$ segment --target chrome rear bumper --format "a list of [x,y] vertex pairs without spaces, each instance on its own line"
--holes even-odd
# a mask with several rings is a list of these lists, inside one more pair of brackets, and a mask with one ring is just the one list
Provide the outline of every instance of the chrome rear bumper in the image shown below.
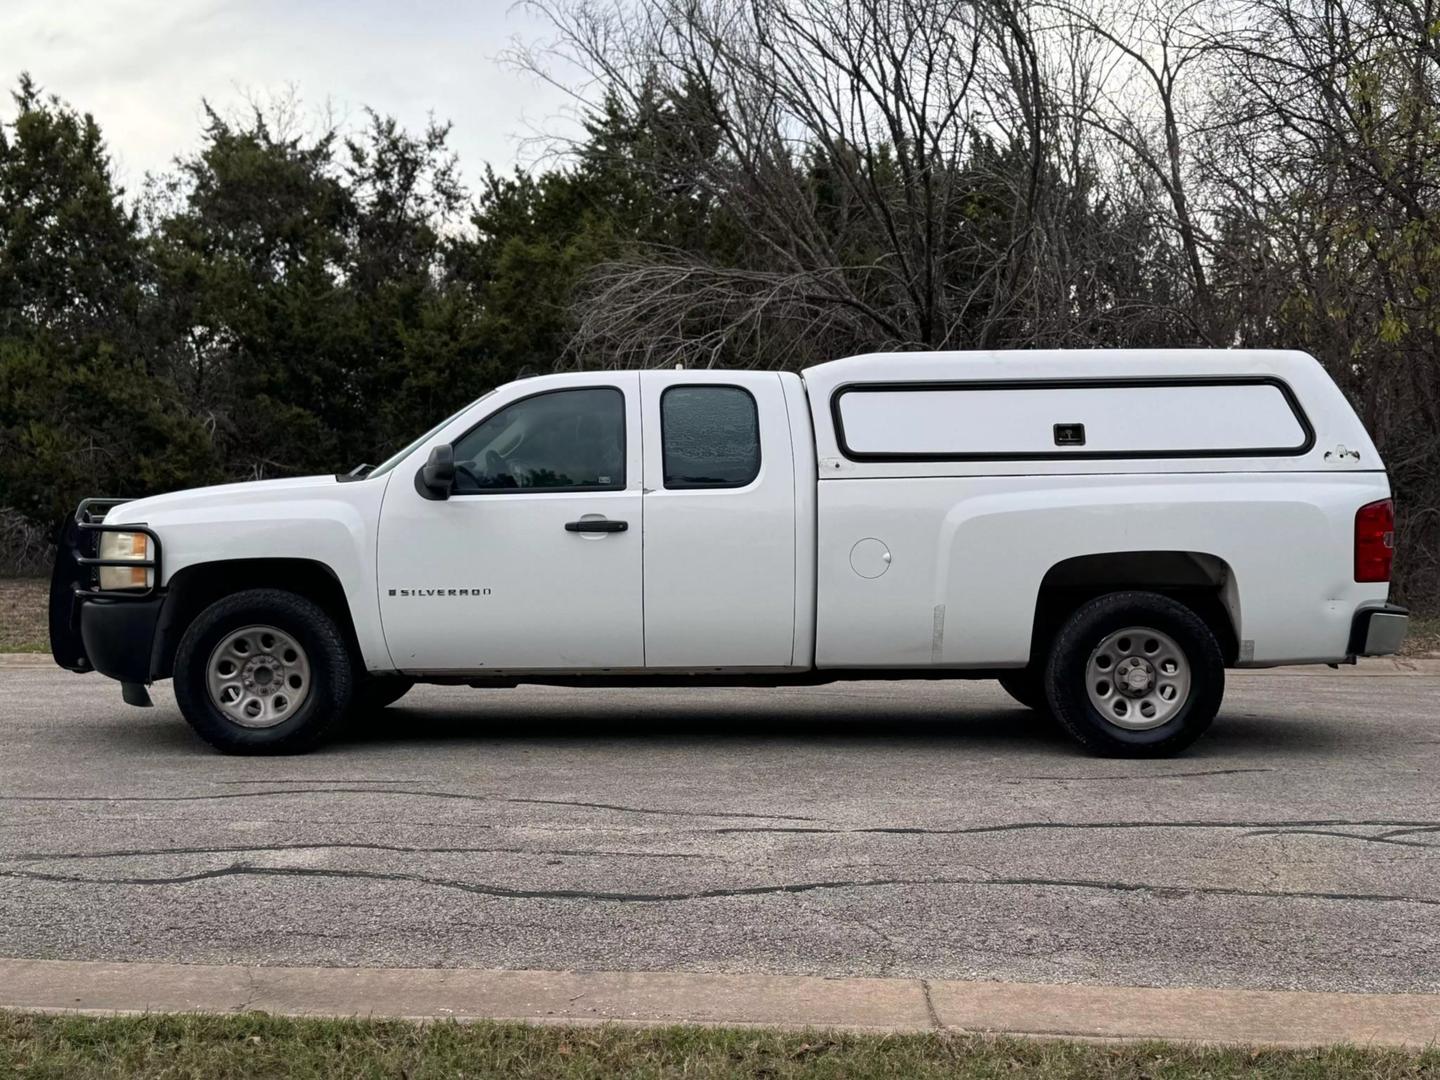
[[1395,605],[1387,604],[1381,607],[1366,608],[1357,612],[1352,623],[1349,651],[1351,656],[1383,656],[1397,654],[1408,629],[1408,609]]

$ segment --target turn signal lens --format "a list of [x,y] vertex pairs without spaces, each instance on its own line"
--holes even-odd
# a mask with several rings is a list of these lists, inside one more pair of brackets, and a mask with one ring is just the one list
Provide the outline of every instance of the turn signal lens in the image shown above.
[[[151,558],[149,537],[143,533],[105,531],[100,534],[99,557],[106,560],[147,560]],[[151,586],[153,570],[147,567],[101,566],[98,575],[99,586],[103,590],[143,589]]]
[[1354,557],[1354,578],[1356,582],[1386,582],[1390,581],[1394,554],[1394,519],[1393,502],[1387,499],[1365,505],[1358,510],[1355,520]]

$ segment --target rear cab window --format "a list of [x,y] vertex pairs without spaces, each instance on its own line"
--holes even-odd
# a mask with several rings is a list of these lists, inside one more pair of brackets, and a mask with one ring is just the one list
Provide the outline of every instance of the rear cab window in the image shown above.
[[672,385],[661,394],[660,412],[664,486],[667,490],[741,488],[753,482],[760,472],[761,458],[757,404],[750,392],[736,385]]

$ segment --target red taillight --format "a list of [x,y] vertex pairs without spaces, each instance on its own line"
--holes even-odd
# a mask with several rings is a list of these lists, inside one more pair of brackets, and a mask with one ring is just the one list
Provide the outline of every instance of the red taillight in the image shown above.
[[1388,499],[1365,505],[1358,510],[1355,518],[1354,577],[1356,582],[1386,582],[1390,581],[1394,552],[1394,514],[1392,501]]

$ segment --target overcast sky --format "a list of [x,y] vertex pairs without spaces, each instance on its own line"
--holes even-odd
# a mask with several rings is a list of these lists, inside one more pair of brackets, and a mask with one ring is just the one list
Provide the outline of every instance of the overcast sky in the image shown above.
[[[361,123],[364,105],[397,116],[407,127],[420,128],[430,113],[453,122],[452,143],[470,187],[487,160],[501,169],[534,159],[539,148],[526,139],[537,131],[574,131],[563,93],[496,60],[515,38],[532,44],[547,37],[546,23],[509,0],[0,0],[0,77],[12,89],[20,71],[28,71],[44,89],[95,115],[108,141],[120,180],[134,193],[148,170],[164,169],[174,155],[196,148],[202,121],[202,97],[226,112],[296,90],[305,116],[317,120],[328,106],[340,120]],[[9,97],[0,102],[0,118],[11,116]]]

